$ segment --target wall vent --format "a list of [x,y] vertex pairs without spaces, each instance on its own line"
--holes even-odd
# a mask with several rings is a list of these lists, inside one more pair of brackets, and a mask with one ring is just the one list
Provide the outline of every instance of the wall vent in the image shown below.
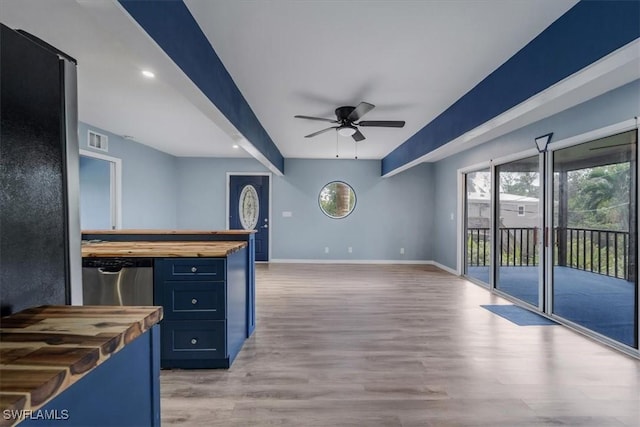
[[95,149],[106,152],[108,151],[108,136],[89,130],[88,133],[88,146]]

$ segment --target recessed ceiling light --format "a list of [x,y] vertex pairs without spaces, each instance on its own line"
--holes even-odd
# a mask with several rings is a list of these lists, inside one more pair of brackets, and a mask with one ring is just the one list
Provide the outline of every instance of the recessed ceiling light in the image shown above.
[[232,146],[232,148],[237,149],[239,148],[239,145],[235,144]]
[[146,78],[154,78],[155,76],[156,75],[152,72],[148,70],[143,70],[142,73]]

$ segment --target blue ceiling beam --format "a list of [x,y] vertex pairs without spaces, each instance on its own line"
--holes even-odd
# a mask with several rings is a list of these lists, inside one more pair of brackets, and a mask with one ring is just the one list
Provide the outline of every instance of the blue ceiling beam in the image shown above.
[[425,155],[506,111],[640,37],[640,2],[632,0],[622,1],[589,1],[583,0],[558,19],[527,45],[432,121],[385,157],[382,161],[382,176],[387,174]]
[[182,0],[117,0],[125,9],[189,78],[243,136],[276,168],[284,174],[284,159],[281,153],[259,121],[199,26]]

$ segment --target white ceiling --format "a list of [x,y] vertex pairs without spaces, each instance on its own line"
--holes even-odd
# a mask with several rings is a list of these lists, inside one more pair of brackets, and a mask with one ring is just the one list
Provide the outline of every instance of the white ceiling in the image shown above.
[[[367,139],[358,145],[359,157],[380,159],[413,135],[551,24],[578,0],[339,1],[247,0],[184,0],[258,118],[285,158],[335,158],[336,136],[332,131],[309,140],[302,136],[326,127],[323,123],[292,118],[297,114],[332,118],[335,107],[367,101],[378,107],[367,115],[365,120],[406,120],[404,129],[362,128]],[[41,38],[78,59],[79,120],[121,135],[131,135],[137,141],[177,156],[207,156],[234,157],[247,156],[245,151],[231,148],[236,136],[179,70],[114,0],[0,0],[0,20],[10,27],[21,28]],[[355,149],[352,139],[340,137],[340,154],[347,155]],[[153,80],[144,79],[139,71],[150,67],[158,76]]]

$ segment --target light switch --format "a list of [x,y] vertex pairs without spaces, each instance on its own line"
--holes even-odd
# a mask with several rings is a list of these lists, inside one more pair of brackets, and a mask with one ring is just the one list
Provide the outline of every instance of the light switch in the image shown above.
[[290,211],[283,211],[282,213],[282,217],[292,217],[292,212]]

